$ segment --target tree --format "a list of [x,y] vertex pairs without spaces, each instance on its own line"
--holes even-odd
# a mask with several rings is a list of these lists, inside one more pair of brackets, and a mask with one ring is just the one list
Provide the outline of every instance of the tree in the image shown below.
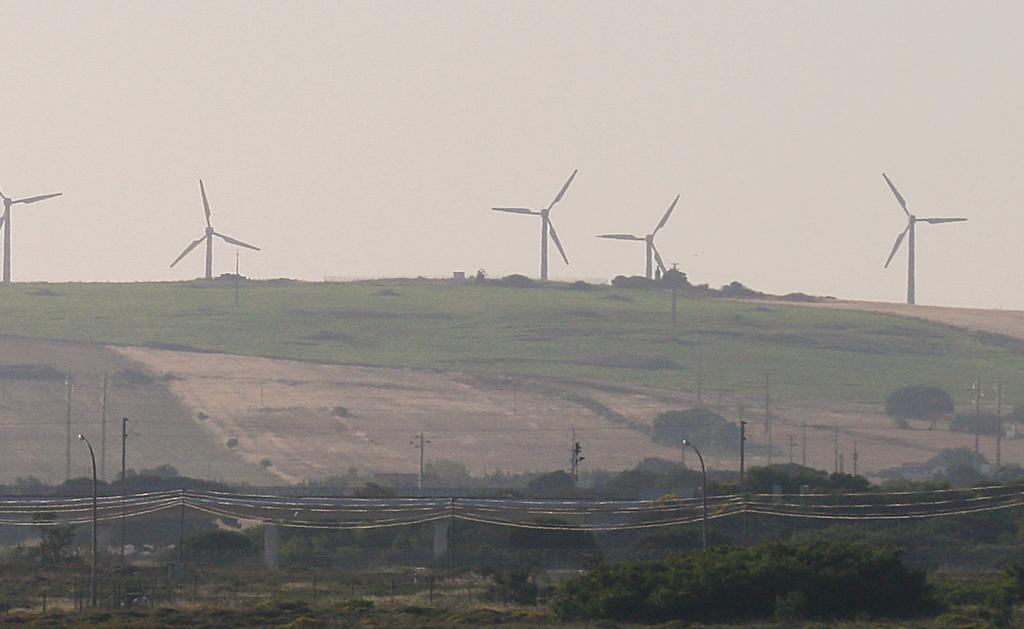
[[731,452],[739,450],[740,428],[712,411],[702,408],[692,408],[687,410],[667,411],[656,416],[652,424],[651,437],[655,442],[670,446],[679,446],[683,438],[690,440],[703,450]]
[[885,404],[885,410],[888,416],[896,421],[914,419],[932,420],[933,424],[937,419],[950,414],[954,411],[953,401],[947,392],[938,387],[923,385],[913,385],[896,390],[887,397]]

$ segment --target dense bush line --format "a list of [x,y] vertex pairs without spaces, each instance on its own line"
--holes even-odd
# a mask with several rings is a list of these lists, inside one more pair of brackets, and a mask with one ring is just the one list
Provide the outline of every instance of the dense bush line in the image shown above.
[[876,617],[908,616],[930,611],[933,607],[928,595],[924,573],[906,568],[898,551],[854,543],[822,542],[794,544],[770,544],[748,548],[721,549],[660,562],[597,565],[582,576],[566,581],[559,589],[552,608],[562,620],[590,620],[603,619],[660,622],[679,620],[702,622],[734,622],[775,616],[788,619],[807,618],[841,618],[864,614]]

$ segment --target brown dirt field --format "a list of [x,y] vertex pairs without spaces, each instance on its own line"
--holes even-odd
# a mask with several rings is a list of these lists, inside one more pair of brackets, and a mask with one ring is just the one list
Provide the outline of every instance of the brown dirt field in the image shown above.
[[[475,475],[488,471],[545,471],[567,467],[570,428],[574,427],[588,457],[585,465],[612,470],[628,469],[647,456],[679,458],[679,450],[654,444],[640,431],[658,412],[697,404],[688,394],[636,386],[609,387],[601,384],[555,379],[472,375],[452,372],[325,365],[294,361],[140,348],[117,348],[118,353],[156,373],[173,375],[166,383],[183,404],[210,417],[196,422],[216,444],[238,439],[234,453],[253,466],[267,458],[272,464],[269,470],[287,483],[345,473],[352,466],[363,472],[416,472],[418,459],[410,440],[422,429],[428,438],[427,460],[442,458],[463,462]],[[903,462],[922,462],[947,447],[973,446],[973,436],[950,432],[941,425],[929,432],[923,424],[912,430],[897,430],[877,407],[847,405],[834,408],[789,404],[777,407],[773,438],[775,463],[789,460],[789,435],[794,435],[794,462],[802,459],[803,423],[807,423],[807,464],[831,471],[834,461],[832,426],[838,425],[845,472],[853,471],[852,449],[857,442],[859,473],[871,475]],[[749,410],[750,465],[766,463],[767,437],[757,400],[723,399],[722,414],[733,419],[741,401]],[[1003,440],[1003,461],[1024,459],[1024,444]],[[708,454],[711,467],[737,469],[737,456]],[[994,460],[994,446],[986,439],[981,443],[984,454]],[[350,415],[341,418],[332,411],[342,405]]]
[[131,418],[126,458],[128,468],[138,470],[171,464],[184,474],[204,478],[227,478],[254,483],[273,481],[273,477],[235,457],[223,457],[224,450],[208,438],[192,418],[192,412],[173,395],[161,380],[146,378],[142,366],[105,347],[87,344],[0,337],[0,423],[5,437],[0,442],[0,479],[7,482],[29,475],[50,483],[65,481],[66,411],[65,373],[72,378],[71,473],[73,477],[92,476],[87,447],[75,438],[83,432],[94,446],[101,474],[103,466],[102,424],[102,382],[104,375],[110,376],[107,421],[106,476],[111,480],[120,473],[121,417]]

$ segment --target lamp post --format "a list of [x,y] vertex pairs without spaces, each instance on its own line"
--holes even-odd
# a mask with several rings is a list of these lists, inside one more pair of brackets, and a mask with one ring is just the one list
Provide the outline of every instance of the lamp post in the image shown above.
[[702,505],[703,509],[702,522],[702,548],[706,551],[708,547],[707,540],[707,479],[705,463],[701,454],[697,447],[691,442],[684,438],[682,441],[683,446],[690,446],[696,452],[701,466],[702,480]]
[[83,434],[79,434],[78,439],[85,442],[89,450],[92,466],[92,541],[91,556],[90,579],[90,602],[94,608],[96,604],[96,574],[97,552],[97,467],[93,448],[90,442],[85,438]]

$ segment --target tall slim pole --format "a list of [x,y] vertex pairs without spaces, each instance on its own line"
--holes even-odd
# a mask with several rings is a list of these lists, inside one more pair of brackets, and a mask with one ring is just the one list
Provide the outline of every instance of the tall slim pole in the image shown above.
[[741,522],[742,526],[741,533],[741,540],[744,546],[747,542],[747,522],[746,499],[745,470],[745,457],[746,427],[747,423],[743,418],[744,407],[741,403],[738,410],[739,411],[741,432],[740,437],[740,490],[743,508]]
[[839,473],[839,456],[838,433],[838,426],[834,425],[833,429],[834,451],[834,473]]
[[419,449],[419,467],[417,483],[418,495],[422,497],[423,487],[425,452],[425,444],[430,443],[430,441],[425,440],[423,431],[414,437],[415,441],[411,442],[414,446]]
[[654,276],[653,271],[653,237],[649,236],[646,239],[646,261],[645,276],[647,280],[652,280]]
[[574,487],[575,487],[577,476],[577,463],[576,444],[577,442],[575,429],[573,426],[571,429],[570,456],[570,472]]
[[908,241],[908,282],[907,303],[912,305],[916,303],[915,299],[915,229],[916,219],[912,216],[910,220],[909,236]]
[[683,445],[689,445],[696,452],[701,466],[702,480],[702,547],[705,552],[708,548],[707,537],[707,478],[706,469],[702,455],[695,445],[684,438]]
[[126,452],[127,430],[128,417],[122,417],[122,431],[121,438],[122,440],[121,473],[120,477],[121,481],[121,501],[122,505],[120,547],[120,560],[122,567],[125,563],[125,547],[126,525],[126,518],[124,512],[124,504],[126,492]]
[[773,424],[771,412],[770,381],[770,373],[766,373],[765,378],[764,415],[765,413],[765,425],[768,441],[768,464],[771,465],[773,461],[773,436],[772,432]]
[[981,383],[980,378],[975,380],[975,414],[974,449],[975,453],[979,453],[980,430],[981,396]]
[[79,434],[78,439],[84,441],[88,447],[92,464],[92,538],[91,553],[90,576],[90,598],[91,606],[95,607],[97,602],[96,597],[96,576],[97,550],[98,546],[97,541],[97,466],[94,452],[90,442],[85,438],[83,434]]
[[549,227],[548,210],[541,210],[542,220],[541,249],[541,280],[548,280],[548,231]]
[[801,423],[802,431],[802,460],[801,465],[805,467],[807,466],[807,425],[806,421]]
[[857,476],[859,471],[858,466],[859,456],[857,448],[857,443],[858,442],[854,441],[853,446],[853,452],[852,456],[853,460],[853,475]]
[[4,225],[4,243],[3,266],[3,283],[10,283],[11,279],[11,220],[12,216],[10,200],[5,199],[5,213],[6,219]]
[[789,448],[789,463],[791,464],[794,462],[793,453],[795,445],[795,438],[793,434],[788,434]]
[[69,480],[71,476],[71,407],[72,385],[70,377],[65,380],[66,390],[66,462],[65,479]]
[[1003,382],[1001,378],[997,382],[996,390],[997,398],[997,414],[996,447],[996,461],[997,467],[1001,465],[1001,439],[1003,434],[1002,411],[1002,390]]
[[206,279],[212,279],[212,265],[213,257],[212,232],[208,231],[206,238]]
[[108,376],[104,374],[101,407],[101,445],[100,468],[100,478],[106,481],[107,477],[106,473],[107,447],[107,414],[108,392]]
[[740,479],[740,489],[741,493],[745,493],[745,445],[746,437],[745,430],[747,422],[741,419],[740,424],[741,433],[740,434],[740,465],[739,469]]

